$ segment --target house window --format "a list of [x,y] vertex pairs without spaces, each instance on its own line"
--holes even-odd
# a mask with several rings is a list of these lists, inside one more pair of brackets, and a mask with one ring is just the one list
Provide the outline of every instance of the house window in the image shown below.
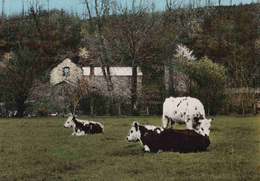
[[60,88],[58,94],[59,96],[63,96],[63,88]]
[[70,72],[69,67],[64,67],[63,70],[63,76],[69,76],[70,74]]

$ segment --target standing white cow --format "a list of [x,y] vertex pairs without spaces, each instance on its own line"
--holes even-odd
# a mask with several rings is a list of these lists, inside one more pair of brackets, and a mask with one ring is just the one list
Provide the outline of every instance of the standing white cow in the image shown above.
[[186,129],[193,129],[198,133],[203,135],[204,136],[209,136],[211,121],[212,123],[212,119],[205,119],[205,112],[204,107],[200,101],[198,99],[190,97],[179,97],[175,98],[173,97],[169,97],[171,98],[166,98],[163,107],[162,126],[163,128],[167,128],[170,120],[171,122],[171,127],[172,129],[175,122],[181,124],[186,124]]

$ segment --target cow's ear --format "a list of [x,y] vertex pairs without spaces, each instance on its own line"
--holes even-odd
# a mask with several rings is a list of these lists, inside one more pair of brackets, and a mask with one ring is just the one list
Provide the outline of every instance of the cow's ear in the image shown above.
[[139,128],[139,126],[138,122],[134,122],[134,126],[136,130],[137,132]]
[[72,119],[75,120],[76,120],[76,117],[74,115]]

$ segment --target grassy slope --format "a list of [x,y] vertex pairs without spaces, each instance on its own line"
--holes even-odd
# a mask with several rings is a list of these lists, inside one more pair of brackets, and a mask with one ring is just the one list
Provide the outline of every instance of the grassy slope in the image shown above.
[[160,117],[144,118],[93,118],[93,120],[100,122],[105,125],[105,133],[78,137],[71,136],[72,130],[60,128],[67,118],[46,118],[24,119],[0,119],[0,180],[258,180],[260,164],[259,150],[260,117],[249,117],[245,118],[237,117],[218,116],[214,117],[213,130],[210,136],[211,144],[208,152],[190,153],[184,154],[167,152],[154,154],[155,153],[142,153],[142,148],[140,143],[127,143],[125,139],[131,124],[135,119],[141,124],[161,125]]

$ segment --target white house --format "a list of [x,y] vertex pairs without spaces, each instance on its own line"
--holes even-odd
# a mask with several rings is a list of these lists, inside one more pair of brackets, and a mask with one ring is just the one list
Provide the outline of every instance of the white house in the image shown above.
[[50,80],[51,84],[55,85],[64,81],[66,81],[65,80],[74,84],[76,84],[78,80],[80,80],[82,76],[82,69],[80,68],[68,58],[67,58],[64,60],[54,68],[51,70],[50,75]]
[[[91,87],[105,95],[109,94],[108,93],[107,84],[105,78],[103,77],[103,73],[101,67],[84,67],[80,68],[68,58],[67,58],[50,71],[50,81],[52,85],[61,85],[61,83],[65,83],[73,85],[77,85],[79,80],[85,80],[88,82],[88,86]],[[132,71],[132,67],[110,67],[111,80],[113,85],[113,89],[112,93],[114,97],[115,96],[122,98],[130,98],[131,92]],[[141,91],[142,87],[142,73],[140,68],[138,68],[137,71],[138,80],[137,84],[137,91]]]

